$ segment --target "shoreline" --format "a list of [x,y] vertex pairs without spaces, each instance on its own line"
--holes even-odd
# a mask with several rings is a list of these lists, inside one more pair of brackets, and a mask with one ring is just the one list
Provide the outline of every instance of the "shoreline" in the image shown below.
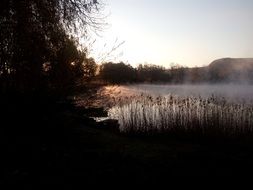
[[[253,142],[243,138],[244,141],[233,141],[213,139],[184,138],[176,136],[148,136],[128,134],[120,134],[116,129],[117,124],[112,122],[104,123],[96,123],[95,121],[84,116],[85,112],[90,113],[90,110],[85,110],[66,103],[55,105],[47,105],[43,103],[35,105],[35,104],[18,106],[13,109],[9,110],[4,119],[8,121],[6,125],[1,127],[1,144],[4,148],[3,157],[3,162],[1,163],[3,178],[0,182],[10,184],[17,183],[64,184],[79,181],[88,184],[96,184],[100,181],[115,180],[118,182],[127,179],[132,183],[144,184],[150,181],[158,183],[164,180],[169,176],[238,176],[247,175],[253,170]],[[95,109],[92,111],[98,115],[102,113],[100,109]]]

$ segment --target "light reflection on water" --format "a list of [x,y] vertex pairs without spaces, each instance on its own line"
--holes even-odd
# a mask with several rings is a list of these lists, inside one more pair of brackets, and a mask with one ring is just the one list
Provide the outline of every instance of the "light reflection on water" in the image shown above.
[[253,131],[253,109],[252,111],[253,86],[249,85],[130,85],[128,86],[107,87],[106,90],[115,101],[108,111],[109,118],[118,120],[120,125],[120,131],[124,132],[131,131],[136,131],[145,132],[155,130],[161,130],[166,129],[170,130],[177,126],[187,131],[189,128],[205,130],[206,126],[213,126],[222,131],[232,133],[238,132]]
[[106,87],[106,91],[112,96],[118,96],[116,95],[125,96],[138,95],[142,93],[148,94],[151,95],[158,95],[165,96],[170,94],[175,95],[186,97],[187,96],[195,96],[208,97],[213,95],[216,96],[221,96],[225,98],[232,99],[242,99],[249,100],[253,98],[253,85],[234,85],[230,84],[226,85],[225,84],[221,85],[156,85],[144,84],[140,84],[138,85],[128,85],[122,86]]
[[90,117],[93,119],[97,122],[101,122],[109,119],[109,117]]
[[143,95],[162,96],[168,96],[170,95],[182,97],[189,97],[187,96],[195,97],[199,97],[206,98],[212,96],[224,97],[227,101],[240,102],[248,102],[252,103],[253,97],[253,85],[199,85],[161,85],[153,84],[155,85],[145,84],[140,84],[136,85],[112,85],[103,87],[99,89],[96,93],[89,96],[86,95],[82,96],[76,97],[76,103],[78,106],[91,107],[103,107],[107,110],[123,102],[124,99],[128,99],[128,101],[135,96]]
[[[253,99],[253,85],[151,85],[144,84],[138,85],[107,86],[103,87],[97,92],[96,99],[92,101],[88,99],[88,102],[96,103],[97,106],[104,107],[108,112],[108,117],[93,117],[98,123],[110,119],[115,119],[119,121],[121,131],[125,131],[128,130],[129,126],[151,126],[155,127],[163,126],[163,128],[170,126],[175,126],[181,123],[183,127],[188,126],[184,123],[191,123],[192,120],[196,120],[200,123],[199,125],[203,127],[202,123],[212,123],[217,126],[221,123],[232,122],[234,126],[241,125],[250,126],[250,131],[253,121],[253,115],[252,111]],[[206,106],[200,106],[200,105],[210,97],[214,97],[214,100]],[[169,97],[173,96],[174,104],[168,104]],[[189,102],[184,105],[185,99]],[[161,101],[156,99],[160,96]],[[140,130],[149,130],[144,128]],[[163,124],[166,120],[167,124]],[[180,122],[177,118],[180,117]]]

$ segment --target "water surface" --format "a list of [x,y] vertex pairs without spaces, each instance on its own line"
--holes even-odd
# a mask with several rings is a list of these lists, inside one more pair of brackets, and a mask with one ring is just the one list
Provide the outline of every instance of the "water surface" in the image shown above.
[[223,85],[160,85],[142,84],[137,85],[131,85],[113,86],[109,86],[105,87],[102,91],[103,94],[107,94],[111,97],[127,96],[138,95],[142,93],[152,95],[162,96],[173,95],[184,97],[190,96],[194,96],[198,97],[200,96],[204,98],[212,96],[224,97],[228,100],[240,100],[251,101],[253,98],[253,85],[231,85],[233,84]]

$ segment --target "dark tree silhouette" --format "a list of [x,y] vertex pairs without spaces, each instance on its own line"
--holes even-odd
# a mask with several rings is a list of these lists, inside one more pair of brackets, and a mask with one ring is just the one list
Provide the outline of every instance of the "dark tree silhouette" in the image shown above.
[[164,67],[156,65],[148,64],[143,64],[145,65],[140,64],[137,68],[138,77],[138,81],[145,82],[165,82],[169,80],[170,78],[169,74],[168,73]]
[[[61,79],[69,80],[69,83],[74,82],[73,77],[81,74],[70,74],[70,73],[82,68],[80,64],[86,58],[85,54],[81,54],[77,49],[77,44],[68,34],[79,31],[86,32],[88,27],[98,27],[97,19],[91,16],[98,10],[99,3],[95,0],[31,0],[2,0],[0,3],[0,24],[1,28],[0,33],[0,87],[1,91],[8,91],[10,88],[20,92],[39,90],[51,86],[56,86],[56,82],[67,84]],[[47,66],[46,70],[50,70],[45,74],[45,66]]]
[[92,58],[87,58],[89,59],[85,59],[83,66],[84,76],[84,80],[89,81],[96,75],[97,67],[98,67],[94,59]]
[[102,64],[100,68],[100,78],[105,81],[109,83],[118,84],[123,83],[132,82],[136,81],[136,71],[131,65],[127,65],[122,62],[120,63],[113,63],[109,62],[109,63]]

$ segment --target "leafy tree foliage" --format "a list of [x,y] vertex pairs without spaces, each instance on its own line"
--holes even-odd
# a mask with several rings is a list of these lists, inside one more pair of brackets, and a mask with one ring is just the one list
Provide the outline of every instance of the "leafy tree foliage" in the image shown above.
[[93,12],[98,10],[99,3],[95,0],[91,1],[87,0],[17,0],[2,0],[0,3],[0,24],[1,28],[0,33],[0,87],[1,91],[7,91],[11,88],[21,92],[39,90],[50,87],[57,87],[58,84],[61,88],[74,83],[76,77],[80,77],[83,71],[86,58],[86,53],[77,49],[77,42],[68,35],[78,30],[84,32],[91,26],[96,26],[97,22],[92,16]]

